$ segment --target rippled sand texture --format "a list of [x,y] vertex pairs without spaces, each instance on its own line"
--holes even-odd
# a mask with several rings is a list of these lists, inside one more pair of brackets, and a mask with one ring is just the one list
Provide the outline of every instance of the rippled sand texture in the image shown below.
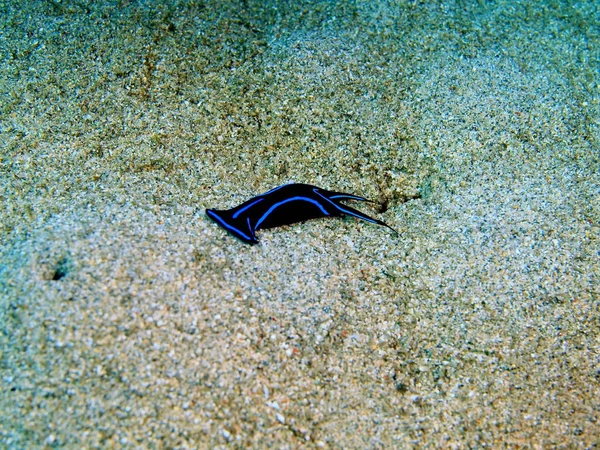
[[[476,2],[176,1],[0,1],[0,448],[353,448],[590,447],[600,442],[600,164],[600,13],[596,2]],[[382,205],[359,205],[401,232],[398,238],[384,228],[352,219],[325,219],[259,232],[260,244],[252,248],[232,238],[203,215],[206,207],[227,208],[290,180],[367,196]]]

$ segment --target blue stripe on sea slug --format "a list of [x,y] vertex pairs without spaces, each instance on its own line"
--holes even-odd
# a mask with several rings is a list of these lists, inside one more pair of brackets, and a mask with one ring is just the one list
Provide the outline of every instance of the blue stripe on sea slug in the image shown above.
[[323,214],[323,216],[328,216],[330,215],[323,207],[318,201],[305,197],[296,196],[281,201],[274,204],[258,219],[255,225],[255,229],[259,229],[260,225],[268,218],[270,214],[274,213],[277,208],[289,202],[296,201],[305,201],[313,204],[319,208]]

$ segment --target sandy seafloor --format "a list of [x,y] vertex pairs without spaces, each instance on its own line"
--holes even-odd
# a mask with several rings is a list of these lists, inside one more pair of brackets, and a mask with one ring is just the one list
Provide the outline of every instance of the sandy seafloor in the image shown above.
[[[467,2],[399,1],[126,1],[0,1],[0,448],[438,448],[596,448],[600,443],[600,12],[597,1]],[[354,205],[398,229],[399,237],[382,227],[352,219],[324,219],[258,232],[259,246],[244,245],[204,216],[205,207],[227,208],[291,180],[364,195],[383,206]]]

